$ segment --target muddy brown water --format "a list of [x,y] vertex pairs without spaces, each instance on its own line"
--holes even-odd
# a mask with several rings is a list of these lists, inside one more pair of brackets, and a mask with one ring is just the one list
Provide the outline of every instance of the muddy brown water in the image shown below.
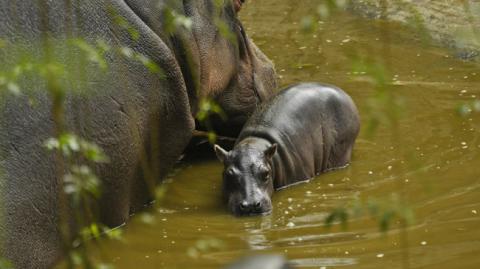
[[[295,1],[264,0],[250,2],[241,13],[249,33],[262,50],[274,60],[283,85],[304,81],[322,81],[340,86],[352,96],[360,110],[363,127],[368,125],[371,99],[375,94],[375,84],[369,75],[353,74],[351,55],[355,54],[383,61],[390,66],[391,71],[388,80],[394,90],[403,100],[402,116],[397,125],[397,132],[391,125],[381,124],[372,137],[363,131],[357,141],[352,162],[348,168],[322,175],[312,181],[276,192],[273,199],[274,209],[270,216],[246,218],[236,218],[226,212],[221,201],[221,165],[214,159],[183,164],[165,184],[166,192],[163,199],[156,202],[147,215],[137,215],[126,225],[122,242],[104,240],[96,254],[119,268],[220,268],[235,259],[249,254],[276,253],[284,254],[298,268],[402,268],[407,258],[410,268],[480,268],[480,115],[458,116],[456,109],[460,103],[480,98],[480,72],[478,65],[461,61],[450,56],[449,51],[423,43],[417,35],[396,24],[388,24],[362,19],[342,12],[318,24],[318,31],[307,34],[300,33],[301,18],[313,11],[316,1],[306,0],[300,5]],[[405,230],[395,218],[386,234],[379,231],[379,223],[366,215],[351,218],[345,230],[339,224],[327,229],[324,223],[325,218],[333,209],[350,204],[357,199],[364,200],[376,198],[382,206],[388,207],[392,193],[400,194],[402,189],[406,191],[404,197],[416,218]]]

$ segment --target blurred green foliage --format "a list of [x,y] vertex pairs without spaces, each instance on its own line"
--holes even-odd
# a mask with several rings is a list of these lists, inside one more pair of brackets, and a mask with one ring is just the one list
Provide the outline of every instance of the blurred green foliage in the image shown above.
[[367,102],[368,114],[366,118],[367,122],[364,132],[371,138],[375,133],[377,129],[380,125],[384,125],[392,127],[397,124],[399,119],[405,116],[405,105],[404,98],[395,89],[392,83],[390,72],[384,64],[376,60],[355,55],[350,57],[352,65],[352,73],[365,78],[372,83],[375,89],[373,96],[369,97]]
[[201,123],[207,128],[208,139],[211,144],[214,144],[216,140],[216,134],[212,126],[211,121],[211,117],[215,115],[220,116],[221,120],[226,121],[227,117],[220,106],[214,101],[210,99],[205,98],[200,100],[199,105],[199,110],[196,115],[196,119]]
[[[68,223],[63,223],[63,237],[67,255],[67,264],[68,268],[99,268],[105,264],[94,262],[88,253],[87,246],[87,242],[94,240],[98,240],[103,233],[109,237],[114,238],[119,238],[119,232],[108,232],[109,228],[97,222],[98,210],[97,202],[101,195],[102,186],[100,181],[89,164],[93,165],[108,162],[108,158],[98,146],[71,133],[63,133],[57,138],[50,138],[45,143],[45,148],[50,151],[60,153],[66,164],[66,172],[63,177],[63,191],[66,197],[67,207],[74,209],[73,217],[75,221],[75,227],[64,227],[69,225],[65,215],[62,220]],[[83,164],[78,163],[83,159]]]
[[399,220],[404,221],[408,224],[413,224],[415,219],[413,211],[397,193],[392,193],[391,195],[385,198],[381,199],[374,197],[370,197],[365,201],[355,200],[347,206],[335,208],[325,219],[325,224],[328,228],[337,223],[341,224],[345,230],[348,226],[348,222],[349,218],[357,218],[365,216],[368,216],[379,224],[380,231],[387,232],[392,225],[392,223]]
[[[366,103],[367,113],[362,119],[367,124],[361,129],[368,139],[372,139],[378,130],[380,126],[386,126],[392,130],[391,141],[396,151],[395,155],[408,160],[408,153],[404,152],[398,145],[402,145],[401,138],[399,134],[399,120],[405,116],[405,104],[404,97],[398,92],[391,75],[390,56],[390,32],[385,20],[379,22],[383,24],[381,38],[385,42],[378,54],[373,55],[358,51],[354,47],[344,51],[345,55],[349,60],[352,68],[351,73],[360,80],[369,82],[374,90],[373,94],[368,98]],[[339,206],[330,212],[324,220],[326,227],[330,227],[335,224],[341,224],[345,230],[348,226],[349,219],[369,216],[378,223],[379,230],[385,233],[391,229],[393,223],[397,223],[400,231],[402,254],[402,268],[409,268],[408,237],[407,227],[414,222],[414,213],[409,204],[406,195],[406,184],[397,178],[395,191],[388,198],[368,197],[366,201],[354,200],[351,204],[344,206]],[[325,0],[319,3],[314,13],[301,19],[300,27],[304,33],[310,33],[318,31],[318,22],[328,20],[330,16],[339,10],[344,9],[349,5],[348,1]],[[413,15],[412,22],[420,33],[426,34],[422,19],[416,11],[413,4],[406,3]],[[388,5],[387,1],[380,1],[381,18],[386,18],[386,14]],[[404,169],[400,166],[400,179],[405,174]],[[426,37],[421,39],[426,42],[430,41]]]
[[108,10],[110,17],[117,27],[121,30],[125,30],[130,36],[134,41],[138,41],[140,37],[140,32],[128,22],[125,18],[121,16],[113,6],[108,6]]
[[13,269],[13,268],[12,264],[8,261],[0,257],[0,269]]
[[111,48],[106,42],[102,40],[98,40],[96,44],[92,45],[80,38],[70,40],[71,44],[79,48],[85,55],[85,59],[98,65],[102,71],[106,71],[108,67],[108,64],[106,60],[106,54]]
[[318,30],[318,26],[317,21],[321,20],[325,20],[329,18],[333,14],[339,10],[344,9],[347,5],[347,0],[323,0],[325,1],[320,1],[316,8],[313,9],[316,11],[309,15],[303,16],[300,22],[302,32],[310,33]]
[[60,150],[65,157],[73,157],[74,154],[81,154],[86,160],[98,163],[108,162],[108,158],[98,146],[84,139],[80,138],[74,134],[68,133],[62,133],[59,138],[52,138],[48,139],[45,143],[45,147],[49,150]]
[[179,14],[174,10],[169,8],[165,8],[163,14],[163,19],[165,22],[164,28],[166,33],[170,34],[174,34],[183,29],[190,30],[192,26],[192,20],[189,18],[180,14]]
[[480,113],[480,100],[477,99],[466,103],[461,103],[457,108],[457,112],[460,116],[465,117],[475,113]]

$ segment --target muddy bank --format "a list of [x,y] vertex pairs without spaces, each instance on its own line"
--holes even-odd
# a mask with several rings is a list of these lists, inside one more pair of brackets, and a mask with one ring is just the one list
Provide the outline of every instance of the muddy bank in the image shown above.
[[408,25],[418,30],[419,38],[426,38],[430,40],[435,44],[445,46],[453,50],[457,56],[463,59],[472,59],[479,60],[480,44],[480,1],[474,0],[446,0],[442,1],[424,0],[359,0],[357,1],[350,1],[349,8],[353,12],[362,16],[374,19],[386,19]]

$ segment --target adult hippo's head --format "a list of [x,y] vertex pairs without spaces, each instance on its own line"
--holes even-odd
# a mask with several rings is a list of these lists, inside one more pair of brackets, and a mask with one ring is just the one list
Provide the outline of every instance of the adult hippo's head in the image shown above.
[[[226,0],[222,1],[204,0],[168,1],[127,0],[129,5],[149,27],[153,29],[174,52],[182,72],[188,92],[192,113],[197,114],[199,101],[204,98],[212,99],[218,103],[228,117],[228,122],[233,125],[242,125],[255,108],[257,104],[268,98],[276,87],[276,75],[272,63],[247,36],[241,23],[238,18],[238,14],[245,0]],[[182,20],[172,20],[172,14],[178,18],[184,17],[191,22],[190,27],[182,27]]]
[[[245,0],[226,0],[224,5],[218,7],[216,15],[214,9],[205,5],[209,1],[193,1],[198,6],[197,10],[202,10],[210,15],[206,17],[193,15],[193,25],[199,25],[193,31],[198,49],[200,92],[196,95],[202,98],[213,98],[222,108],[228,117],[228,124],[221,123],[216,130],[226,135],[236,136],[243,124],[259,103],[265,100],[272,95],[277,83],[273,64],[249,38],[237,16],[237,14]],[[213,18],[213,23],[206,20]]]
[[243,216],[267,214],[271,212],[272,208],[271,196],[274,190],[274,173],[272,159],[277,149],[277,145],[268,143],[267,141],[250,141],[246,138],[231,151],[227,152],[219,146],[215,145],[214,149],[219,160],[224,164],[223,181],[223,192],[225,200],[228,204],[228,208],[233,214]]

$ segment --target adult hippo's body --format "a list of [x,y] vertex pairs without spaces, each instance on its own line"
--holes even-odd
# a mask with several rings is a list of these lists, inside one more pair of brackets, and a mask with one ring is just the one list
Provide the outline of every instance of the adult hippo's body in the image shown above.
[[251,215],[269,213],[272,207],[270,198],[274,190],[302,181],[308,180],[321,173],[336,168],[343,167],[349,163],[354,143],[359,131],[359,116],[355,105],[350,97],[340,89],[330,86],[312,83],[297,84],[282,91],[278,95],[255,111],[242,130],[233,150],[228,152],[215,145],[216,154],[224,164],[224,195],[227,200],[230,211],[237,215]]
[[[121,225],[134,212],[152,198],[148,187],[164,176],[178,159],[191,137],[195,127],[194,116],[198,109],[198,99],[207,98],[216,100],[230,118],[246,119],[258,103],[267,97],[275,86],[275,75],[272,64],[247,37],[236,14],[243,1],[225,1],[224,5],[216,6],[222,2],[212,0],[156,1],[141,0],[31,1],[0,0],[0,255],[12,261],[16,268],[50,268],[61,255],[59,228],[59,184],[65,171],[56,160],[53,153],[46,150],[43,145],[47,139],[57,134],[51,95],[60,89],[67,92],[63,104],[63,129],[95,143],[103,149],[111,161],[92,167],[104,185],[99,203],[100,221],[111,226]],[[16,84],[10,83],[8,79],[17,79]]]

